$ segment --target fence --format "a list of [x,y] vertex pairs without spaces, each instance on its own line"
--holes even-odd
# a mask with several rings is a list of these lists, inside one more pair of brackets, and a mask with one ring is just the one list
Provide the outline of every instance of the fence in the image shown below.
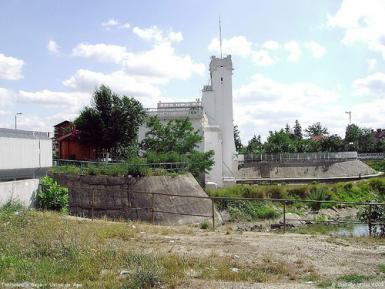
[[251,162],[280,162],[301,161],[314,161],[319,160],[326,161],[331,160],[329,161],[338,160],[350,160],[357,159],[357,152],[317,152],[313,153],[290,153],[268,154],[248,154],[244,155],[244,163]]
[[[373,202],[351,202],[329,201],[286,199],[269,198],[229,197],[216,197],[202,196],[180,195],[165,193],[138,191],[130,191],[130,193],[137,194],[143,194],[150,195],[150,206],[144,207],[126,207],[114,208],[120,210],[147,210],[151,215],[151,222],[155,224],[155,214],[158,213],[182,215],[206,218],[211,218],[212,225],[214,230],[216,225],[215,218],[215,203],[219,201],[232,201],[263,202],[270,202],[280,204],[282,211],[283,220],[277,227],[283,230],[284,234],[288,228],[289,221],[298,221],[308,223],[341,224],[367,224],[368,228],[369,236],[372,236],[374,227],[378,226],[382,226],[382,236],[385,235],[384,229],[385,223],[384,215],[379,218],[377,209],[380,207],[385,211],[385,203]],[[304,219],[290,219],[286,217],[287,210],[288,206],[297,203],[315,204],[320,207],[323,204],[327,204],[337,206],[354,206],[367,207],[367,217],[366,221],[361,220],[350,221],[352,220],[326,220]],[[155,196],[162,196],[198,199],[207,199],[211,200],[211,215],[186,213],[180,212],[160,210],[157,207]],[[94,193],[91,205],[85,209],[91,209],[91,218],[94,219]],[[72,204],[72,206],[80,206],[77,204]]]
[[69,165],[73,166],[77,166],[81,168],[90,166],[91,165],[95,166],[112,165],[123,165],[128,168],[132,167],[133,168],[143,168],[158,169],[162,169],[170,171],[186,170],[190,165],[186,162],[173,162],[151,163],[136,163],[114,162],[104,162],[90,161],[68,160],[60,159],[56,159],[52,162],[54,166],[65,166]]
[[385,159],[385,153],[359,153],[358,156],[359,159],[366,160],[380,160]]

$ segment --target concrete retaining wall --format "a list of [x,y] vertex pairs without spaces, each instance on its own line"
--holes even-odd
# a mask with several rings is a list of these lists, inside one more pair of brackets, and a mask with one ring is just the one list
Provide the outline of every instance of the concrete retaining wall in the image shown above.
[[0,207],[10,201],[14,201],[20,203],[26,207],[31,208],[29,207],[34,207],[35,203],[36,193],[38,189],[39,185],[39,179],[25,179],[27,180],[12,181],[4,182],[0,182]]
[[[106,216],[115,219],[128,219],[135,220],[152,221],[152,214],[151,209],[153,205],[155,211],[166,211],[171,213],[157,212],[154,213],[154,221],[158,224],[170,225],[199,223],[206,219],[211,219],[212,211],[212,207],[211,200],[182,197],[175,197],[159,195],[155,195],[153,200],[152,195],[143,193],[144,192],[165,193],[186,196],[200,196],[207,197],[207,195],[200,186],[191,174],[182,175],[174,177],[168,176],[154,176],[138,178],[115,177],[103,176],[83,176],[63,174],[50,174],[59,184],[69,188],[70,198],[70,214],[89,217],[101,217]],[[195,216],[186,216],[175,213],[202,215],[206,215],[206,218]],[[216,220],[220,221],[220,217],[217,213]]]
[[374,170],[364,163],[358,160],[352,160],[350,161],[327,162],[325,161],[308,161],[285,163],[277,163],[263,162],[251,164],[248,164],[249,167],[244,167],[239,170],[237,179],[258,178],[272,178],[270,179],[279,178],[318,178],[341,177],[346,177],[371,175],[376,173]]

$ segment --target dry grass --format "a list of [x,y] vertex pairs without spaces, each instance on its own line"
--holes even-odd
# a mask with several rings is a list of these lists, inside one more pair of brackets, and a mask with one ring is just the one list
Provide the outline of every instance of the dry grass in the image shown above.
[[163,254],[157,249],[163,245],[144,241],[142,236],[149,234],[168,236],[183,234],[192,234],[200,229],[196,227],[164,227],[138,223],[118,222],[114,223],[107,220],[97,220],[93,221],[70,217],[50,212],[0,210],[0,282],[33,282],[42,284],[57,283],[80,283],[86,288],[155,288],[161,285],[167,288],[182,287],[194,279],[232,281],[236,282],[271,282],[279,280],[297,280],[308,273],[301,262],[296,266],[291,266],[282,260],[276,260],[268,256],[260,261],[246,264],[235,258],[220,256],[214,252],[210,256],[167,254]]

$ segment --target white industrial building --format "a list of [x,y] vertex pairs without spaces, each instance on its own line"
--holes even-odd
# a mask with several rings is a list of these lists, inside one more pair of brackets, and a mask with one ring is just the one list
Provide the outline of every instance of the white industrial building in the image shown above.
[[5,203],[11,200],[18,201],[29,207],[33,201],[39,182],[39,178],[46,175],[48,168],[52,166],[52,141],[49,137],[48,133],[10,129],[0,128],[0,205]]
[[[233,131],[233,110],[232,79],[233,69],[231,57],[230,55],[224,58],[219,58],[212,56],[209,68],[210,74],[210,84],[203,87],[202,92],[202,100],[198,100],[191,102],[186,102],[158,103],[157,108],[147,110],[150,115],[156,115],[160,120],[164,122],[175,119],[183,119],[187,117],[191,120],[193,127],[202,133],[203,140],[198,149],[205,152],[211,150],[215,152],[214,160],[216,162],[211,170],[205,177],[205,181],[208,185],[214,183],[219,186],[223,186],[229,183],[234,183],[236,174],[238,169],[236,148],[235,147]],[[143,139],[147,130],[146,126],[139,129],[139,142]]]

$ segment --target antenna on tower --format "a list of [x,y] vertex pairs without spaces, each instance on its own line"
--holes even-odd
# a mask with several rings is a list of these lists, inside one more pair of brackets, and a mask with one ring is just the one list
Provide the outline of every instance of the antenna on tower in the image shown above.
[[352,113],[353,112],[349,111],[344,112],[349,115],[349,124],[351,124],[351,119]]
[[220,41],[220,54],[222,60],[222,41],[221,26],[221,19],[219,15],[219,27]]

